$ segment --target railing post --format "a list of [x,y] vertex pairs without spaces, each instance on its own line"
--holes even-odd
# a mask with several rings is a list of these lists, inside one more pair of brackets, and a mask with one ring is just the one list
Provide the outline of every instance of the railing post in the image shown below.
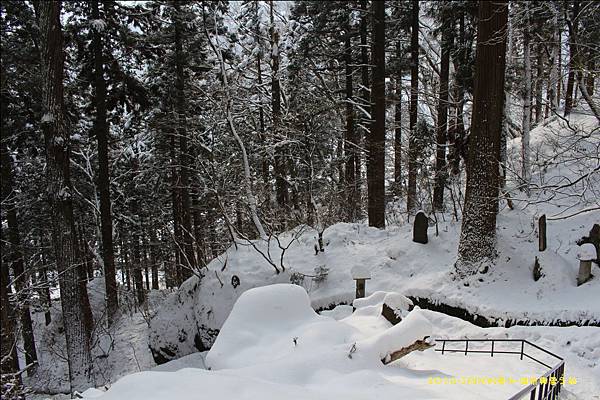
[[441,352],[443,356],[444,353],[445,345],[446,341],[443,341],[442,344],[442,350]]
[[494,351],[494,345],[495,341],[493,340],[490,342],[492,343],[491,350],[491,357],[493,357]]
[[530,396],[530,400],[535,400],[535,398],[537,386],[535,386],[531,392]]
[[521,346],[520,359],[523,360],[524,345],[524,341],[521,341]]
[[466,356],[468,352],[468,345],[469,341],[467,340],[466,340],[465,355]]

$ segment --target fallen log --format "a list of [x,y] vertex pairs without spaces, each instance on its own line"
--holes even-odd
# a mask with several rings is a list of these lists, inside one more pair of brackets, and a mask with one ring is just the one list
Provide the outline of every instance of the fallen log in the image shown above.
[[389,354],[381,360],[384,365],[386,365],[399,359],[414,351],[424,351],[436,345],[429,341],[429,337],[426,337],[422,340],[418,340],[408,346],[395,351]]

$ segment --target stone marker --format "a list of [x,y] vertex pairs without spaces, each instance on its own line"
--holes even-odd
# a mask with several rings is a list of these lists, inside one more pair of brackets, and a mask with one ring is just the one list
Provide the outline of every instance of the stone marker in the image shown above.
[[579,250],[577,256],[580,261],[579,271],[577,279],[577,286],[579,286],[591,279],[591,262],[597,258],[596,249],[594,245],[590,243],[586,243],[581,245]]
[[546,230],[546,216],[544,213],[539,219],[539,250],[540,252],[544,251],[547,247]]
[[354,266],[351,271],[352,277],[356,282],[356,299],[365,297],[365,292],[366,280],[371,279],[371,275],[369,270],[363,266]]
[[423,211],[419,211],[415,217],[413,229],[413,241],[419,243],[425,244],[428,243],[428,238],[427,234],[428,226],[428,219]]

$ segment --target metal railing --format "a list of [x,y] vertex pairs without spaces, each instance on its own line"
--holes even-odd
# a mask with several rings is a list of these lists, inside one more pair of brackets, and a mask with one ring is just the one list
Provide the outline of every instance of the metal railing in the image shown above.
[[[548,368],[548,371],[538,378],[535,383],[531,383],[520,391],[507,400],[519,400],[527,398],[531,400],[553,400],[558,399],[564,380],[564,360],[557,355],[535,344],[523,339],[436,339],[436,347],[435,351],[443,353],[463,353],[467,355],[470,353],[479,353],[490,354],[492,358],[496,354],[514,354],[519,355],[521,360],[525,357],[530,359]],[[525,345],[528,345],[560,361],[553,366],[534,357],[526,351]],[[504,342],[520,343],[520,351],[499,350],[494,344]],[[469,342],[473,343],[490,342],[492,347],[489,350],[485,349],[469,349]],[[461,343],[465,343],[464,349],[450,349],[446,348],[446,343]],[[440,343],[441,343],[441,349],[437,348]]]

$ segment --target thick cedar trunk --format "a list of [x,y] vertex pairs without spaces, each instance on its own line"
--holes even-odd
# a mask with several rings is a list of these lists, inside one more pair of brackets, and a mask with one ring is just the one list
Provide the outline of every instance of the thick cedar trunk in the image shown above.
[[[280,129],[281,117],[281,101],[279,71],[279,34],[275,26],[274,19],[273,1],[270,0],[270,29],[271,51],[271,59],[272,75],[271,79],[272,101],[272,132],[276,143],[282,139],[282,133]],[[288,202],[288,192],[286,178],[286,164],[284,154],[284,150],[282,146],[276,146],[275,153],[274,168],[276,192],[276,198],[278,206],[285,207]]]
[[411,80],[409,121],[410,125],[408,159],[408,177],[407,200],[407,212],[414,213],[416,205],[417,154],[417,137],[416,137],[418,101],[418,93],[419,41],[418,37],[419,29],[419,0],[412,0],[411,27]]
[[344,59],[345,65],[346,115],[346,164],[345,169],[347,189],[347,218],[349,222],[353,222],[357,220],[357,207],[358,209],[357,192],[356,166],[358,156],[357,147],[357,138],[354,121],[353,90],[352,45],[350,27],[348,24],[345,40],[345,55]]
[[573,103],[573,90],[574,88],[577,70],[578,53],[577,44],[575,40],[577,33],[577,20],[579,12],[579,1],[575,0],[573,3],[572,18],[567,18],[571,23],[568,24],[569,30],[569,49],[570,53],[569,64],[569,71],[565,96],[565,104],[564,115],[565,117],[569,115],[572,109]]
[[37,360],[37,356],[31,316],[29,307],[28,282],[29,274],[25,274],[20,234],[17,215],[16,204],[14,198],[15,191],[13,179],[12,162],[5,142],[1,146],[1,159],[2,169],[1,173],[2,179],[2,206],[6,212],[8,240],[9,244],[9,254],[8,259],[12,268],[13,272],[18,301],[17,308],[20,320],[23,340],[23,349],[25,353],[26,364],[29,365]]
[[504,84],[508,6],[506,1],[485,2],[481,1],[479,5],[476,60],[473,110],[469,148],[469,161],[467,165],[467,178],[463,220],[456,266],[458,277],[476,273],[482,264],[494,258],[496,218],[498,208],[499,178],[499,170],[498,165],[505,93]]
[[56,264],[59,275],[60,292],[67,349],[71,389],[85,389],[90,385],[89,378],[91,366],[90,343],[90,335],[85,324],[85,310],[80,301],[81,297],[75,249],[76,243],[72,199],[73,190],[70,179],[69,133],[66,126],[63,91],[63,74],[64,62],[63,39],[60,20],[60,2],[38,2],[38,6],[42,48],[43,94],[43,108],[42,127],[46,146],[47,168],[47,192],[50,208],[52,236]]
[[187,113],[187,107],[184,89],[185,85],[184,66],[186,62],[181,35],[182,26],[180,11],[176,4],[175,9],[175,49],[176,83],[177,134],[179,138],[179,200],[180,204],[179,213],[181,224],[180,224],[183,253],[182,281],[190,277],[195,269],[196,265],[195,257],[193,249],[193,234],[191,224],[191,218],[189,188],[189,170],[192,165],[190,158],[188,146],[188,136],[186,123]]
[[368,212],[369,226],[385,228],[385,98],[385,1],[373,1],[372,6],[372,21],[373,26],[372,43],[372,62],[373,66],[371,92],[371,101],[373,105],[368,146]]
[[[110,176],[108,154],[108,137],[109,127],[107,119],[106,100],[106,84],[103,74],[103,54],[102,33],[92,28],[92,43],[94,63],[94,86],[95,92],[93,101],[95,105],[96,113],[93,130],[97,138],[98,146],[98,187],[100,203],[102,246],[102,255],[104,266],[104,275],[106,291],[106,311],[108,323],[112,323],[118,308],[117,287],[112,232],[112,223],[110,189]],[[92,18],[96,20],[100,19],[98,4],[98,0],[93,0],[91,4],[92,10]]]
[[434,210],[443,210],[443,197],[447,174],[446,167],[447,120],[448,108],[448,87],[450,58],[451,36],[450,28],[446,22],[443,27],[442,40],[442,50],[440,76],[440,96],[437,111],[438,116],[437,120],[436,139],[436,167],[435,184],[433,196],[433,206]]

